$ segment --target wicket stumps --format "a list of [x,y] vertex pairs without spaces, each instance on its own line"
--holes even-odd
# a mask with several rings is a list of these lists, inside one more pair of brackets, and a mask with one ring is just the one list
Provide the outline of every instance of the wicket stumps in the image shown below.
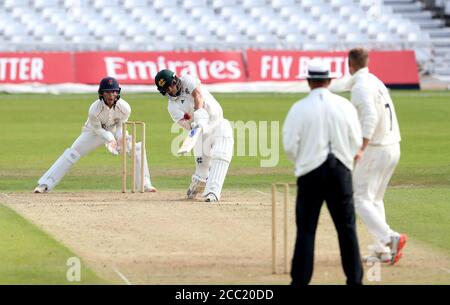
[[[129,121],[122,124],[122,139],[126,139],[127,131],[127,125],[131,125],[131,150],[130,152],[132,164],[132,175],[131,192],[134,193],[136,192],[136,181],[135,177],[136,173],[136,125],[141,125],[141,155],[140,178],[140,192],[144,194],[144,181],[145,147],[145,123],[140,121]],[[122,155],[122,193],[126,193],[127,167],[127,155],[126,151],[127,145],[126,140],[122,140],[121,147]]]
[[283,210],[283,239],[284,255],[283,259],[284,265],[283,273],[286,274],[288,273],[288,213],[289,191],[289,186],[296,184],[282,183],[273,183],[272,186],[272,273],[275,274],[277,273],[277,232],[276,227],[277,223],[276,218],[277,196],[278,187],[282,187],[284,191]]

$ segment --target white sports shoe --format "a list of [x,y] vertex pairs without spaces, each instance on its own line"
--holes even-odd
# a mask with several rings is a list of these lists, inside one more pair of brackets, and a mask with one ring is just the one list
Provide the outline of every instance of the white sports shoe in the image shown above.
[[144,187],[144,192],[148,192],[153,193],[157,192],[157,189],[155,187],[151,186],[149,187]]
[[200,180],[194,177],[192,177],[192,181],[187,191],[187,199],[195,199],[195,198],[198,194],[203,192],[206,185],[206,182]]
[[393,265],[397,263],[401,258],[403,254],[402,251],[407,241],[407,235],[405,234],[400,234],[398,235],[392,236],[390,245],[391,251],[391,257],[390,264]]
[[203,198],[205,198],[205,202],[217,202],[219,201],[215,194],[211,193],[209,193]]
[[391,254],[389,253],[375,253],[375,252],[368,255],[363,256],[362,261],[365,263],[390,263],[391,259]]
[[45,193],[49,192],[48,187],[47,185],[43,184],[44,185],[39,185],[34,189],[33,193]]

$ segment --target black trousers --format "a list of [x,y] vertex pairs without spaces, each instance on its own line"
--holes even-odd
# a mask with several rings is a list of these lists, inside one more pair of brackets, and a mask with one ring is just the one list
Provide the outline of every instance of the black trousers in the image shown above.
[[292,285],[306,285],[310,282],[313,272],[315,237],[318,220],[322,204],[325,200],[337,231],[341,255],[341,260],[347,280],[347,284],[352,285],[362,284],[363,270],[360,255],[355,222],[355,215],[353,197],[352,177],[351,173],[334,155],[330,154],[327,159],[321,166],[307,174],[298,178],[297,184],[298,190],[296,204],[296,213],[297,235],[291,270]]

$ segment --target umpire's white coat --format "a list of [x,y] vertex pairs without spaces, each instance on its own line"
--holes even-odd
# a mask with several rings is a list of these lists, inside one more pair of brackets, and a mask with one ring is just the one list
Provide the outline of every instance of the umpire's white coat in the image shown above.
[[383,198],[390,179],[399,161],[400,155],[400,136],[399,127],[394,106],[387,88],[377,77],[370,73],[368,68],[364,68],[357,71],[348,82],[351,90],[351,101],[356,107],[361,125],[363,137],[370,140],[361,160],[356,164],[353,176],[355,204],[356,210],[374,237],[376,252],[388,252],[385,244],[389,242],[392,235],[397,233],[391,230],[386,221]]
[[284,123],[283,130],[283,140],[284,148],[288,158],[295,163],[295,176],[298,177],[302,176],[317,168],[326,161],[327,157],[330,152],[334,154],[349,170],[353,169],[354,158],[362,143],[361,132],[356,112],[354,108],[347,99],[334,94],[325,88],[318,88],[311,91],[308,96],[293,105],[288,114]]

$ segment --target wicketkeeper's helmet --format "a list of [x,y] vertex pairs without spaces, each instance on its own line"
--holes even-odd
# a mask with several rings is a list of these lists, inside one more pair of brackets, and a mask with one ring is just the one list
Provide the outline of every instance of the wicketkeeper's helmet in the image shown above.
[[175,80],[176,82],[178,78],[176,77],[174,72],[170,70],[166,69],[159,71],[155,77],[155,83],[159,92],[163,95],[165,95],[168,88],[173,82]]
[[121,89],[118,82],[115,78],[111,77],[105,77],[100,81],[98,92],[100,99],[102,99],[103,92],[108,91],[116,91],[118,92],[118,96],[117,101],[120,97],[120,95]]

